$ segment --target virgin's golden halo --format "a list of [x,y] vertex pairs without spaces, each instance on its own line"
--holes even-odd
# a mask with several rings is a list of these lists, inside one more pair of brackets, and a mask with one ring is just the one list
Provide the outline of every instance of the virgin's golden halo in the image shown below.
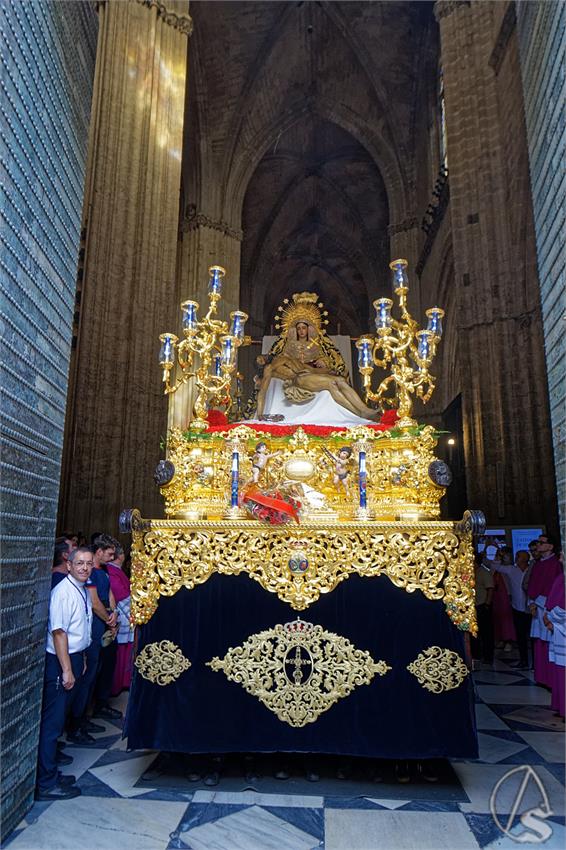
[[304,322],[314,327],[318,335],[326,333],[323,326],[328,324],[327,311],[323,311],[323,304],[319,302],[317,293],[302,292],[293,294],[291,302],[287,298],[278,309],[278,313],[275,318],[275,323],[278,331],[285,337],[288,333],[289,329],[293,327],[299,322]]

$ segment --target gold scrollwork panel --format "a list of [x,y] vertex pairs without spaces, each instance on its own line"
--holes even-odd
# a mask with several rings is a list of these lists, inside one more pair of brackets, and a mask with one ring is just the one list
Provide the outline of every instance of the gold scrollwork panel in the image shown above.
[[296,728],[312,723],[340,699],[349,695],[356,687],[370,683],[375,674],[383,676],[391,668],[383,661],[375,662],[367,651],[355,648],[348,639],[326,630],[321,626],[298,620],[274,627],[251,636],[239,647],[229,649],[223,659],[213,658],[208,664],[214,671],[223,671],[228,679],[241,685],[247,692],[256,697],[282,721]]
[[459,687],[468,675],[469,671],[467,666],[459,654],[451,650],[437,646],[430,646],[418,655],[416,659],[407,666],[408,671],[415,676],[422,687],[435,694],[439,694]]
[[473,564],[470,541],[455,534],[452,529],[429,523],[406,525],[343,524],[339,527],[304,526],[276,529],[238,521],[181,523],[171,520],[153,521],[150,531],[133,532],[132,567],[132,618],[138,624],[148,621],[156,609],[160,596],[172,596],[182,587],[189,589],[203,583],[215,572],[227,575],[244,573],[298,611],[305,609],[352,574],[370,577],[385,575],[398,587],[410,592],[419,590],[430,600],[444,599],[450,617],[461,628],[475,633],[475,613],[473,587]]
[[135,665],[142,677],[157,685],[164,686],[172,683],[184,672],[190,668],[191,663],[183,654],[180,648],[170,640],[164,640],[148,644],[142,649],[135,661]]

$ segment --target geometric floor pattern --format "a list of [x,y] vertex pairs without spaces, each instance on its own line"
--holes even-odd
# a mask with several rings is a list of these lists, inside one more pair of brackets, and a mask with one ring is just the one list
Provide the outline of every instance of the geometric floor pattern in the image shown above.
[[[194,792],[139,786],[139,780],[159,754],[154,752],[127,752],[117,723],[104,722],[105,731],[96,735],[96,748],[67,747],[75,761],[63,770],[76,776],[83,796],[54,803],[36,803],[25,819],[1,846],[15,850],[175,850],[362,850],[449,850],[516,848],[520,842],[529,847],[542,843],[545,849],[566,847],[564,724],[549,710],[549,693],[532,682],[532,673],[509,668],[506,656],[474,672],[480,755],[478,759],[451,762],[463,790],[457,801],[436,798],[431,785],[424,801],[412,784],[395,788],[395,799],[384,799],[377,784],[374,796],[349,798],[316,796],[316,783],[312,794],[302,795],[222,791],[222,782],[214,789]],[[124,710],[127,696],[123,695],[114,704]]]

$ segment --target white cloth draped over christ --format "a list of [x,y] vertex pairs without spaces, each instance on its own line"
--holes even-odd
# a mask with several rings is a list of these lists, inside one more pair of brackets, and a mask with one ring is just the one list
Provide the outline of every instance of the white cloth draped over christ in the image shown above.
[[277,318],[280,334],[263,361],[259,357],[261,373],[258,378],[257,409],[257,421],[276,420],[288,424],[327,425],[345,427],[375,422],[381,414],[365,404],[351,385],[343,357],[327,334],[324,326],[327,322],[316,293],[297,293],[279,309],[280,313]]

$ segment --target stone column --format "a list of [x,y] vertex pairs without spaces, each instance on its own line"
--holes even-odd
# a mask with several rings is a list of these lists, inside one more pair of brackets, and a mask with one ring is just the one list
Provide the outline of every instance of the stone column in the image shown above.
[[[177,293],[176,304],[187,299],[196,300],[199,304],[199,315],[203,315],[208,308],[209,303],[207,294],[208,278],[208,268],[212,265],[220,265],[226,269],[226,276],[223,281],[222,297],[219,308],[219,318],[227,320],[231,311],[239,309],[240,277],[240,256],[242,232],[221,221],[216,221],[202,213],[192,210],[182,223],[182,239],[179,246],[179,254],[177,270]],[[193,386],[189,382],[169,397],[168,428],[176,427],[184,430],[188,425],[191,413],[193,400]],[[243,356],[240,350],[239,359]]]
[[[490,524],[554,523],[556,506],[536,260],[520,78],[513,34],[505,33],[505,45],[498,44],[494,3],[447,0],[434,5],[441,35],[441,52],[445,84],[451,217],[454,254],[458,339],[463,397],[464,434],[469,506],[484,509]],[[503,61],[507,63],[498,78]]]
[[136,504],[149,517],[162,508],[151,476],[160,454],[160,436],[166,432],[167,404],[163,397],[157,360],[158,335],[176,322],[175,283],[188,38],[192,29],[187,0],[112,0],[99,4],[99,34],[83,224],[84,264],[77,346],[71,369],[71,389],[66,428],[66,461],[63,480],[62,524],[86,532],[101,530],[116,533],[119,510]]

